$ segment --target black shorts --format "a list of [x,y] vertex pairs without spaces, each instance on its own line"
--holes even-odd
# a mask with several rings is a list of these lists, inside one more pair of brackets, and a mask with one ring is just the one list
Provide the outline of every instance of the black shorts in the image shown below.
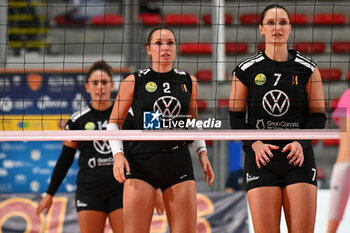
[[170,150],[166,151],[149,153],[129,155],[127,158],[130,166],[130,170],[131,174],[127,174],[126,177],[128,179],[137,179],[142,180],[152,185],[155,189],[160,188],[164,191],[168,188],[176,184],[189,180],[194,180],[194,176],[191,157],[187,144],[174,150]]
[[312,147],[304,148],[304,162],[302,167],[291,165],[289,163],[290,160],[286,158],[290,151],[282,153],[283,146],[279,150],[273,151],[273,158],[270,158],[270,162],[265,166],[262,165],[260,170],[257,166],[255,160],[255,153],[252,151],[246,153],[246,158],[244,166],[245,178],[245,185],[246,191],[254,188],[266,186],[275,186],[283,188],[289,185],[297,183],[308,183],[317,186],[317,177],[315,159]]
[[123,194],[122,192],[118,193],[106,193],[104,194],[92,193],[87,190],[78,187],[76,193],[76,200],[75,204],[77,212],[84,210],[92,210],[101,211],[107,213],[107,214],[112,212],[123,207]]

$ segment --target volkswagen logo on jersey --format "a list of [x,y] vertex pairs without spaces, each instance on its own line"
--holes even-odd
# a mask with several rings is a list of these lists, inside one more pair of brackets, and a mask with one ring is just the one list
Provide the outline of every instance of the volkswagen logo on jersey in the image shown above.
[[289,109],[290,103],[289,97],[283,91],[275,89],[268,92],[264,95],[262,102],[263,107],[268,114],[275,117],[280,117],[286,114]]
[[144,112],[143,115],[143,128],[146,129],[160,129],[161,123],[160,124],[161,120],[160,119],[161,113],[157,111],[155,112]]
[[100,153],[101,154],[107,154],[111,153],[111,148],[108,142],[109,141],[103,140],[105,141],[99,141],[95,140],[94,142],[93,140],[93,145],[96,151]]
[[162,96],[156,100],[153,106],[153,110],[161,113],[162,118],[164,121],[168,121],[174,119],[180,114],[181,110],[181,106],[180,101],[176,98],[172,96]]

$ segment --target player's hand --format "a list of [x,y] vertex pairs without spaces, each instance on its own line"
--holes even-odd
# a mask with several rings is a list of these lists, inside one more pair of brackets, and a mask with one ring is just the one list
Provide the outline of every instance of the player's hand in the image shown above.
[[304,156],[303,149],[300,143],[296,141],[293,141],[285,146],[282,151],[283,152],[287,152],[285,151],[290,150],[290,152],[287,156],[287,159],[290,159],[289,164],[293,164],[295,166],[299,165],[299,167],[301,167],[304,161]]
[[163,214],[165,210],[165,208],[163,198],[162,191],[159,189],[156,190],[155,201],[155,208],[158,215],[163,215]]
[[127,160],[122,152],[115,154],[114,157],[113,173],[116,180],[121,183],[124,183],[126,179],[124,174],[124,170],[126,170],[126,173],[130,173],[130,169],[129,164]]
[[208,182],[208,185],[211,186],[214,180],[215,176],[214,172],[213,171],[212,167],[207,155],[207,151],[201,151],[198,156],[199,156],[199,161],[201,165],[205,175],[205,182]]
[[275,150],[279,149],[279,147],[271,144],[265,144],[260,141],[257,141],[252,144],[252,149],[254,150],[255,154],[255,158],[258,168],[261,168],[261,163],[264,167],[265,166],[270,162],[270,158],[274,157],[273,156],[273,154],[271,150]]
[[47,215],[52,205],[53,196],[49,194],[46,194],[45,196],[40,202],[37,208],[36,209],[36,215],[39,216],[46,208],[46,213]]

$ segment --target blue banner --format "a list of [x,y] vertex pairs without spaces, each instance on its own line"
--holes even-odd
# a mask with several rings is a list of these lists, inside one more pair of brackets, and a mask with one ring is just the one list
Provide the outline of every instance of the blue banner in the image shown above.
[[[62,142],[50,141],[52,142],[0,142],[0,175],[1,179],[0,184],[0,193],[42,193],[46,192],[50,179],[54,167],[62,149]],[[78,170],[77,157],[57,192],[74,192],[76,189],[76,175]]]
[[[62,129],[71,114],[78,111],[90,103],[90,96],[85,90],[85,73],[57,73],[31,72],[27,73],[21,72],[16,73],[0,73],[0,130],[58,130]],[[53,168],[60,153],[62,148],[62,142],[0,142],[0,193],[29,193],[46,192]],[[60,187],[59,192],[72,192],[76,190],[75,182],[78,167],[75,162],[69,171],[63,183]],[[115,73],[113,79],[115,88],[112,97],[114,100],[120,82],[127,73]]]

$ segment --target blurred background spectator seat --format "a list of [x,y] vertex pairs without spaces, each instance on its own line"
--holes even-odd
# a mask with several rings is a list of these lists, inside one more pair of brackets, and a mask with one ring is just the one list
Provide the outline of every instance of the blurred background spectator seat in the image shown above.
[[[212,16],[211,14],[207,14],[202,17],[204,24],[209,25],[211,25],[212,21]],[[227,14],[225,14],[225,18],[224,18],[226,26],[227,25],[232,24],[233,22],[233,17],[231,15]]]
[[169,14],[164,16],[164,23],[167,25],[171,25],[175,26],[175,25],[179,26],[198,25],[199,21],[198,16],[194,14]]
[[124,21],[124,19],[122,15],[114,14],[105,14],[107,15],[102,15],[92,16],[90,20],[90,24],[93,26],[109,26],[122,25]]
[[346,23],[346,19],[344,14],[337,13],[335,14],[329,13],[326,13],[322,14],[315,14],[313,17],[313,24],[320,25],[343,25]]

